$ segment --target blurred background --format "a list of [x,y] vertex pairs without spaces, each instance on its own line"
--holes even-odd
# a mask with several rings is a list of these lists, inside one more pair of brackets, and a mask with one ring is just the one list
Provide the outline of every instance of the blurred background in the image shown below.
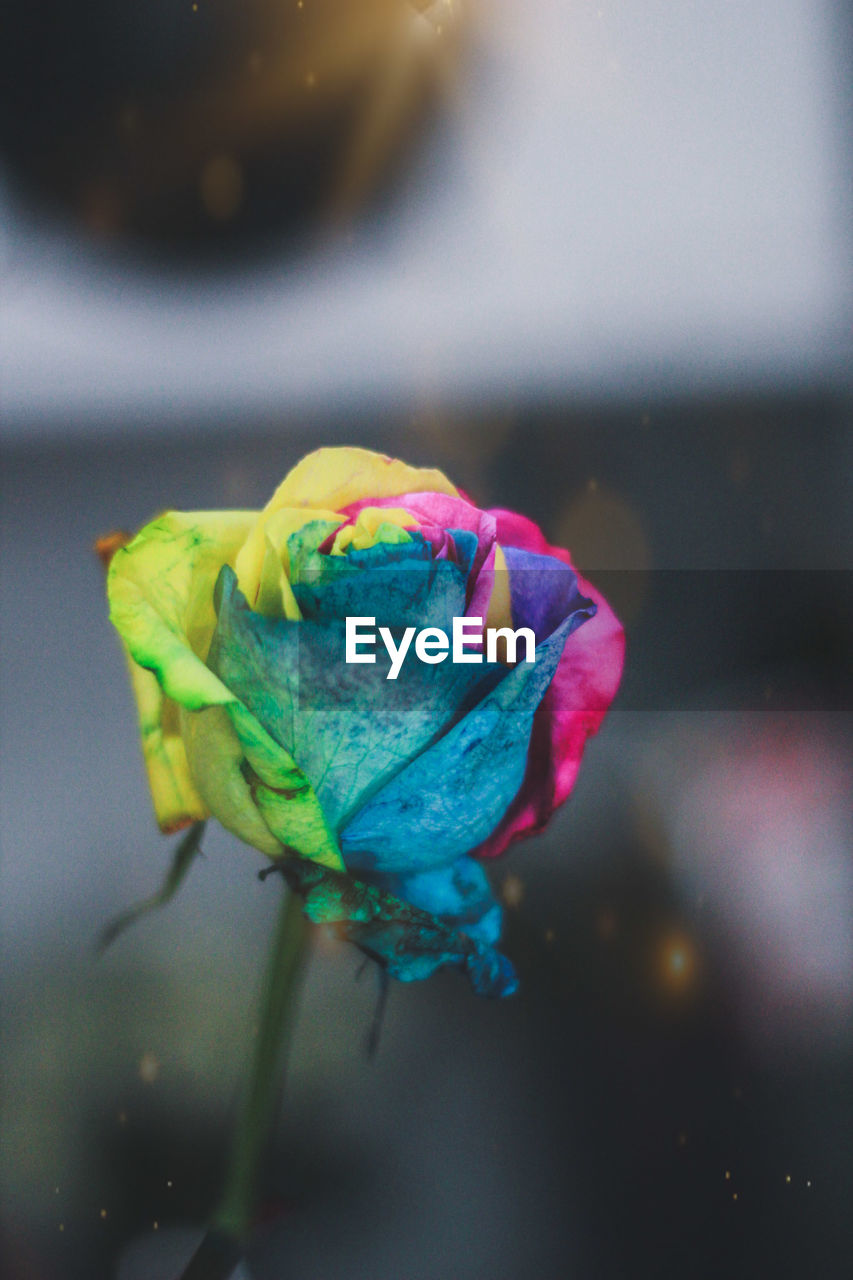
[[851,567],[851,27],[846,6],[823,0],[539,4],[325,0],[88,5],[4,0],[0,77],[0,414],[2,433],[2,1066],[4,1082],[0,1270],[15,1280],[116,1276],[131,1242],[202,1222],[217,1193],[278,886],[255,879],[262,858],[213,829],[180,897],[96,959],[94,942],[103,923],[160,882],[171,847],[154,829],[121,655],[108,623],[94,538],[172,507],[260,506],[297,458],[319,444],[356,443],[443,468],[479,502],[524,510],[614,600],[629,633],[626,679],[569,801],[542,838],[516,847],[492,871],[506,905],[506,948],[522,974],[521,994],[499,1005],[477,1000],[455,974],[392,990],[377,1058],[364,1051],[378,990],[355,952],[318,936],[306,982],[252,1274],[333,1280],[815,1276],[847,1278],[853,1267],[853,970],[850,711]]

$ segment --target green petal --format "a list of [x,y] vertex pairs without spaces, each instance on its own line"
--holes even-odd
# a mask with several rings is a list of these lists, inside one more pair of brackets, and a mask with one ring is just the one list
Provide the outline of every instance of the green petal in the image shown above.
[[[284,846],[333,868],[343,866],[335,840],[327,828],[318,799],[288,753],[277,744],[204,662],[216,621],[212,587],[223,564],[232,564],[257,514],[251,512],[169,513],[150,524],[112,559],[108,580],[111,616],[139,673],[134,678],[152,792],[161,826],[168,812],[173,827],[176,806],[190,809],[183,821],[206,816],[208,810],[237,835],[274,857]],[[264,795],[257,806],[252,787],[260,782]],[[275,804],[267,804],[267,791],[279,797]],[[243,775],[245,761],[253,782]],[[226,714],[211,714],[220,707]]]
[[321,804],[304,773],[298,767],[289,753],[274,740],[241,702],[234,697],[226,709],[243,749],[247,766],[247,780],[252,797],[270,830],[284,847],[306,858],[333,869],[344,870],[344,864],[335,838],[327,824]]
[[273,858],[289,850],[333,869],[342,869],[343,863],[316,794],[287,751],[278,746],[240,701],[235,698],[225,707],[211,707],[198,712],[181,712],[181,727],[193,776],[198,780],[200,792],[217,820],[240,838]]
[[191,775],[198,780],[198,789],[209,812],[214,812],[221,825],[245,842],[271,857],[282,854],[282,844],[272,832],[256,807],[243,768],[245,753],[225,707],[212,707],[198,712],[181,711],[181,731]]
[[145,527],[132,541],[113,556],[108,577],[110,615],[136,663],[154,672],[165,694],[189,710],[228,702],[231,696],[204,663],[216,621],[211,590],[223,563],[232,563],[256,517],[252,511],[194,513],[168,512]]

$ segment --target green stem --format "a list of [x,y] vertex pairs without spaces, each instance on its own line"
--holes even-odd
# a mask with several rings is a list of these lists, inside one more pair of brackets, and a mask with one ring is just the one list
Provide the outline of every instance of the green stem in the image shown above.
[[240,1257],[252,1223],[259,1164],[269,1138],[279,1090],[280,1071],[304,953],[308,927],[302,912],[298,895],[286,889],[268,961],[260,1003],[260,1020],[255,1041],[249,1081],[236,1128],[224,1193],[210,1229],[180,1280],[226,1280]]

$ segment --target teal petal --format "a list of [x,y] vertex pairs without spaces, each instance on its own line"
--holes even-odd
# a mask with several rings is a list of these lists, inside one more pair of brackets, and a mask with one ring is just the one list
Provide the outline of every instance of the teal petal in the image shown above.
[[479,541],[476,534],[467,530],[448,529],[447,533],[452,537],[456,552],[457,562],[467,578],[471,571],[479,548]]
[[318,552],[324,541],[340,527],[340,523],[323,520],[314,520],[307,523],[289,536],[287,542],[291,573],[298,574],[308,559]]
[[393,977],[405,981],[425,979],[444,966],[466,971],[477,994],[500,997],[512,994],[518,986],[512,964],[492,946],[375,886],[306,861],[289,859],[277,864],[293,889],[302,896],[305,914],[315,923],[333,926],[339,935],[355,943]]
[[571,615],[536,650],[535,663],[520,662],[452,729],[398,773],[360,809],[341,832],[341,848],[347,867],[369,871],[402,873],[448,865],[487,838],[503,816],[521,785],[525,770],[534,714],[550,683],[575,620]]
[[450,626],[450,619],[465,613],[466,572],[450,560],[433,560],[431,547],[418,532],[412,532],[410,541],[403,544],[380,543],[362,550],[351,550],[344,556],[325,555],[312,545],[325,541],[324,524],[292,535],[288,542],[291,587],[304,619],[315,621],[341,621],[347,616],[368,616],[376,618],[376,626],[403,627]]
[[[375,664],[346,664],[343,621],[273,619],[251,612],[237,585],[234,573],[225,567],[216,588],[217,624],[208,659],[209,666],[266,730],[292,756],[313,787],[331,828],[343,826],[364,802],[447,729],[463,704],[468,704],[496,676],[489,664],[463,665],[449,661],[429,666],[409,654],[396,680],[385,679],[391,663],[381,641],[377,639]],[[457,578],[438,574],[428,598],[428,609],[438,612],[456,607]],[[349,613],[361,614],[361,598],[350,602]]]

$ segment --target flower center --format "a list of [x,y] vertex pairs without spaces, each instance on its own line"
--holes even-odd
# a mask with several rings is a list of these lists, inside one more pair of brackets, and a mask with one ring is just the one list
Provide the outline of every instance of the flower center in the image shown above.
[[323,544],[321,551],[334,555],[344,555],[349,550],[365,550],[380,543],[394,545],[412,541],[407,529],[417,528],[418,520],[403,508],[365,507],[359,512],[355,521],[344,524],[335,534],[330,546]]

